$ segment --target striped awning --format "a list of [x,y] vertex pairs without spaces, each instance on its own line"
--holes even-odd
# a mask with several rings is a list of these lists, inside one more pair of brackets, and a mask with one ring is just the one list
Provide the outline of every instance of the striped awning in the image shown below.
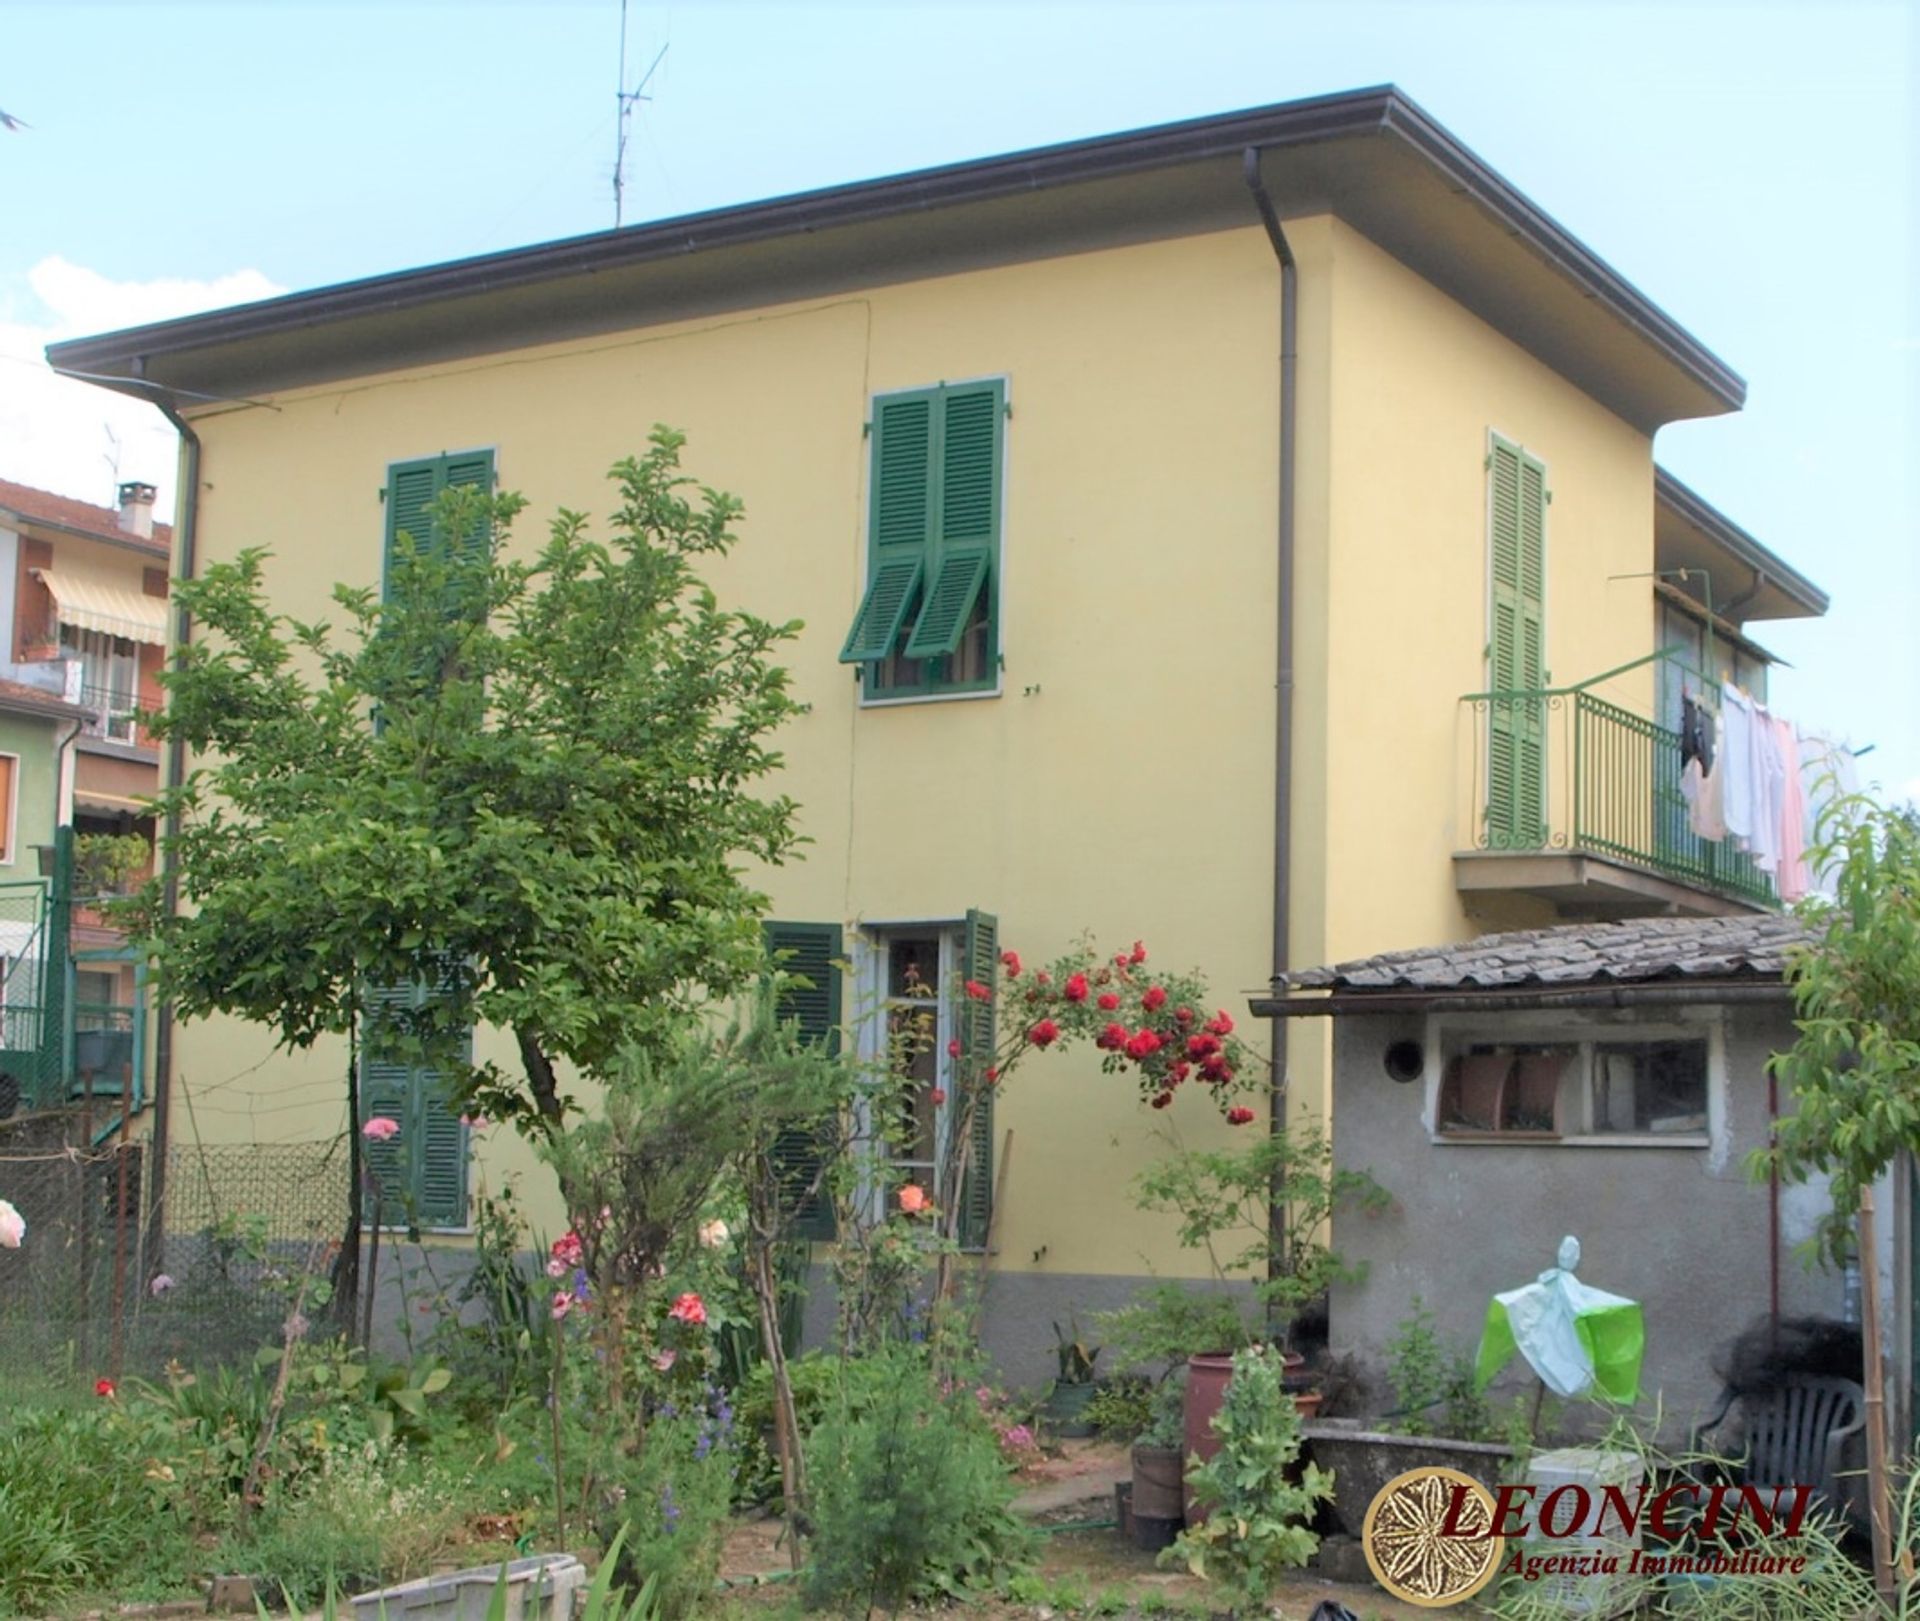
[[167,600],[90,573],[63,567],[32,570],[55,599],[58,620],[64,624],[151,645],[165,646],[167,637]]

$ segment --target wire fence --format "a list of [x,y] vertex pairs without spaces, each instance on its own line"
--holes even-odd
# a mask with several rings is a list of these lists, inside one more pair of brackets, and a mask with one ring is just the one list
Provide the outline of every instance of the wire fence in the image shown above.
[[338,1239],[345,1224],[347,1197],[344,1149],[330,1144],[218,1146],[174,1145],[167,1155],[163,1206],[155,1220],[152,1149],[139,1140],[91,1149],[14,1139],[0,1143],[0,1196],[20,1210],[28,1235],[19,1249],[0,1252],[0,1393],[33,1385],[89,1387],[99,1376],[157,1376],[171,1359],[195,1367],[244,1360],[279,1337],[287,1296],[282,1282],[298,1276],[318,1239]]

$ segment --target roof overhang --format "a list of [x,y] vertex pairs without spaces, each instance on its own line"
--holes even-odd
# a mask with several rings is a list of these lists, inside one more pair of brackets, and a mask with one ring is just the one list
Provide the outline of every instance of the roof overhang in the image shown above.
[[[40,517],[0,504],[0,527],[22,533],[74,538],[140,555],[155,566],[164,567],[169,563],[169,546],[165,540],[142,539],[123,533],[109,534]],[[152,398],[152,390],[139,394],[143,398]]]
[[1242,169],[1246,149],[1260,150],[1263,181],[1285,217],[1335,214],[1646,433],[1668,422],[1738,409],[1745,385],[1726,365],[1396,89],[1380,87],[1221,115],[889,177],[421,268],[51,346],[55,369],[150,399],[234,399],[402,367],[979,267],[1254,224]]
[[1830,603],[1826,593],[1666,470],[1655,468],[1655,524],[1656,568],[1664,574],[1683,569],[1712,583],[1708,588],[1690,578],[1677,583],[1680,589],[1730,623],[1824,615]]

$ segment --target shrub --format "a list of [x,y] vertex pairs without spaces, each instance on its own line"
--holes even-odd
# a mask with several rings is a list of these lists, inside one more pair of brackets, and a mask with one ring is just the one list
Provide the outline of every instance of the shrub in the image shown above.
[[1396,1427],[1411,1436],[1434,1433],[1434,1409],[1440,1409],[1439,1425],[1443,1433],[1456,1439],[1485,1440],[1494,1432],[1490,1410],[1476,1388],[1472,1358],[1463,1348],[1448,1346],[1438,1334],[1433,1315],[1416,1294],[1409,1317],[1404,1318],[1387,1345],[1388,1376],[1394,1392],[1398,1421]]
[[1280,1358],[1261,1347],[1235,1354],[1231,1379],[1212,1427],[1222,1444],[1215,1457],[1186,1476],[1209,1517],[1204,1525],[1188,1528],[1161,1559],[1185,1562],[1192,1572],[1228,1589],[1237,1608],[1259,1613],[1273,1585],[1286,1570],[1306,1564],[1320,1541],[1307,1525],[1318,1503],[1332,1496],[1332,1476],[1310,1463],[1300,1470],[1298,1485],[1289,1480],[1302,1448],[1300,1421],[1292,1397],[1284,1390]]
[[608,1528],[620,1542],[619,1579],[637,1586],[643,1577],[652,1588],[652,1602],[661,1621],[676,1621],[698,1613],[710,1600],[718,1576],[734,1482],[734,1415],[725,1392],[708,1384],[689,1405],[664,1404],[647,1429],[638,1454],[622,1459],[618,1467],[616,1525]]
[[814,1538],[806,1591],[809,1603],[843,1614],[898,1607],[913,1599],[953,1598],[985,1588],[1026,1562],[1031,1533],[1010,1511],[1015,1489],[995,1435],[975,1400],[961,1399],[913,1347],[894,1345],[847,1364],[840,1406],[809,1440],[808,1457],[813,1497]]
[[1124,1375],[1101,1384],[1087,1407],[1085,1417],[1102,1440],[1129,1445],[1147,1428],[1151,1420],[1153,1386],[1148,1380]]

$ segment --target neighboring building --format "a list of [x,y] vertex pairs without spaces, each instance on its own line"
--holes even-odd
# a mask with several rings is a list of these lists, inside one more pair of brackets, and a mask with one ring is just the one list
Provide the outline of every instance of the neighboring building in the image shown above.
[[[1676,1427],[1706,1418],[1720,1389],[1713,1358],[1733,1336],[1760,1318],[1845,1314],[1847,1281],[1832,1269],[1810,1269],[1799,1252],[1831,1205],[1823,1182],[1783,1188],[1752,1176],[1748,1158],[1770,1142],[1774,1109],[1790,1106],[1767,1076],[1767,1057],[1795,1042],[1792,995],[1782,979],[1790,950],[1811,936],[1791,917],[1754,916],[1566,925],[1384,955],[1289,974],[1262,1010],[1289,1020],[1326,1015],[1333,1027],[1336,1163],[1372,1174],[1392,1198],[1388,1210],[1340,1223],[1339,1249],[1364,1275],[1333,1292],[1330,1341],[1369,1375],[1376,1413],[1394,1405],[1384,1383],[1384,1351],[1420,1296],[1447,1340],[1471,1351],[1491,1297],[1545,1271],[1566,1233],[1581,1239],[1585,1282],[1643,1302],[1647,1340],[1642,1389]],[[1892,1303],[1907,1292],[1887,1290],[1889,1349],[1907,1342]],[[1903,1225],[1887,1200],[1886,1253]]]
[[[316,618],[336,580],[377,585],[385,537],[438,486],[472,479],[522,491],[539,514],[604,504],[605,472],[660,420],[688,430],[694,474],[746,499],[742,547],[707,571],[722,599],[809,627],[788,660],[807,711],[783,733],[784,789],[801,804],[806,860],[761,876],[788,942],[856,964],[842,1007],[881,1007],[908,970],[945,977],[997,918],[999,943],[1047,955],[1088,929],[1204,971],[1233,1000],[1286,966],[1594,914],[1756,912],[1773,904],[1763,876],[1671,825],[1681,761],[1665,669],[1760,682],[1766,660],[1747,622],[1824,612],[1821,592],[1654,465],[1653,435],[1665,423],[1737,410],[1745,387],[1722,362],[1396,91],[1381,88],[999,157],[433,267],[55,346],[53,365],[168,405],[195,434],[181,521],[197,539],[183,573],[260,544],[276,608]],[[1126,1187],[1156,1151],[1159,1124],[1089,1058],[1032,1066],[990,1128],[1019,1140],[1001,1199],[987,1339],[1013,1374],[1038,1376],[1063,1307],[1114,1304],[1148,1274],[1191,1271],[1169,1225],[1134,1213]],[[343,1127],[337,1050],[271,1059],[271,1033],[215,1023],[180,1029],[170,1084],[220,1085],[224,1108],[199,1127],[241,1141],[317,1141]],[[457,1227],[475,1184],[528,1166],[517,1141],[466,1147],[418,1076],[400,1077],[426,1130],[407,1177],[418,1207]],[[1323,1111],[1331,1077],[1325,1032],[1287,1025],[1291,1109]],[[477,1056],[513,1061],[501,1032],[478,1032]],[[925,1159],[947,1151],[931,1105]]]
[[[136,716],[159,705],[158,675],[165,650],[171,526],[153,522],[154,487],[137,481],[121,484],[117,511],[0,479],[0,687],[0,774],[17,806],[0,871],[0,913],[22,915],[3,926],[20,935],[29,912],[41,920],[24,950],[0,940],[13,962],[7,994],[10,1021],[24,1028],[30,1003],[40,1081],[22,1089],[28,1100],[48,1108],[72,1103],[76,1092],[140,1098],[144,976],[123,938],[89,902],[129,887],[151,872],[154,823],[143,807],[159,786],[158,751]],[[73,829],[72,908],[58,920],[46,919],[54,888],[56,829]],[[27,1068],[15,1031],[5,1041],[15,1069]],[[45,965],[70,958],[70,979],[56,981]],[[102,1104],[102,1121],[116,1117]]]

